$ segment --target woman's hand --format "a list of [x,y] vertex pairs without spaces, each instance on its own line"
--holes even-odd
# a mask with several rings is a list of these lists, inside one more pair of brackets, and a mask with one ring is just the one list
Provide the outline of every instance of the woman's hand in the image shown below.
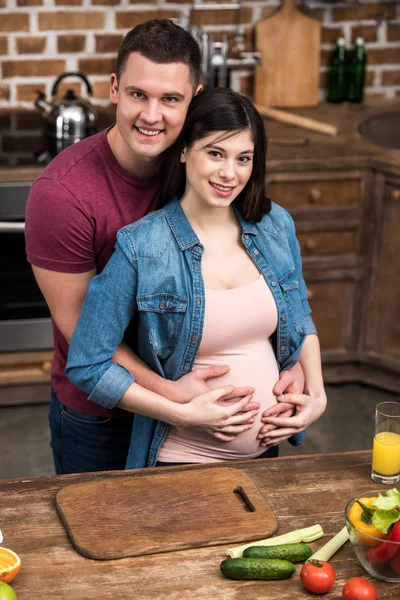
[[[302,431],[319,418],[325,410],[327,402],[325,393],[320,395],[294,394],[290,393],[288,394],[283,394],[277,398],[278,404],[271,407],[264,412],[262,419],[268,428],[267,432],[262,426],[258,437],[262,440],[260,445],[268,448],[281,443],[293,435]],[[295,409],[293,416],[282,417],[282,409],[286,410],[289,405]]]
[[178,415],[176,425],[195,427],[213,435],[217,439],[225,442],[232,441],[240,433],[251,428],[253,425],[255,416],[259,413],[259,404],[251,401],[253,396],[250,394],[236,401],[232,401],[232,394],[236,394],[234,386],[226,386],[202,394],[194,398],[188,403],[177,406]]
[[[298,362],[293,368],[289,370],[281,371],[279,375],[279,379],[273,387],[273,392],[277,397],[282,395],[284,393],[302,393],[304,389],[304,373]],[[268,409],[263,412],[263,417],[271,416],[283,418],[291,417],[295,413],[295,409],[292,404],[280,402],[272,407],[273,411],[271,414]],[[271,424],[261,426],[257,439],[264,440],[265,434],[271,431],[278,426]]]

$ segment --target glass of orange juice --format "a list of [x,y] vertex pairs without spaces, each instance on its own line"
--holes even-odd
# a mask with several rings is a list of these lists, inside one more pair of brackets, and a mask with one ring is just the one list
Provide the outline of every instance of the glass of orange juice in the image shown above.
[[400,402],[393,402],[392,401],[379,403],[376,408],[375,419],[375,433],[373,445],[372,470],[371,476],[374,481],[380,484],[394,485],[400,480]]

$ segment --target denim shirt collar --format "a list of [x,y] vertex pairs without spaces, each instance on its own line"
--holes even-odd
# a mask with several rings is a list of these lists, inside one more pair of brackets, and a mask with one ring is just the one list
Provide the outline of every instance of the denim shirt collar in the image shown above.
[[[176,196],[165,206],[166,217],[169,224],[178,244],[182,251],[186,250],[191,247],[197,245],[202,246],[196,234],[192,228],[184,212],[181,207],[180,203]],[[257,229],[256,225],[245,220],[234,203],[233,208],[242,230],[242,234],[250,234],[257,235]]]

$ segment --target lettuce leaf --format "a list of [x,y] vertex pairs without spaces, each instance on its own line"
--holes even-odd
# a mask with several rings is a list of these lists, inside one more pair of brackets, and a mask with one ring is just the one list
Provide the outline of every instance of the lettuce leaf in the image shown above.
[[379,494],[378,497],[373,504],[371,508],[375,510],[371,520],[373,525],[380,531],[386,534],[391,526],[395,523],[400,520],[400,493],[395,487],[384,494],[386,495]]
[[395,523],[400,520],[400,512],[395,508],[390,510],[386,510],[380,509],[375,512],[372,518],[372,524],[381,532],[386,534],[391,525]]
[[400,492],[395,488],[387,491],[385,496],[381,494],[378,495],[378,497],[373,504],[372,507],[373,508],[389,511],[396,508],[400,508]]

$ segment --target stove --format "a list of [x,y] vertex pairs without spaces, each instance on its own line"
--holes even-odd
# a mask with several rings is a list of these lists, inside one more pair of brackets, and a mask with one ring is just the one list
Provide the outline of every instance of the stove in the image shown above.
[[50,315],[47,305],[35,281],[30,264],[26,261],[24,232],[25,206],[32,182],[13,180],[12,172],[21,167],[46,165],[51,159],[44,150],[41,116],[34,112],[20,111],[13,113],[0,113],[0,169],[10,167],[9,182],[0,182],[0,254],[7,259],[0,261],[0,352],[13,352],[39,350],[50,350],[53,346],[53,339]]

